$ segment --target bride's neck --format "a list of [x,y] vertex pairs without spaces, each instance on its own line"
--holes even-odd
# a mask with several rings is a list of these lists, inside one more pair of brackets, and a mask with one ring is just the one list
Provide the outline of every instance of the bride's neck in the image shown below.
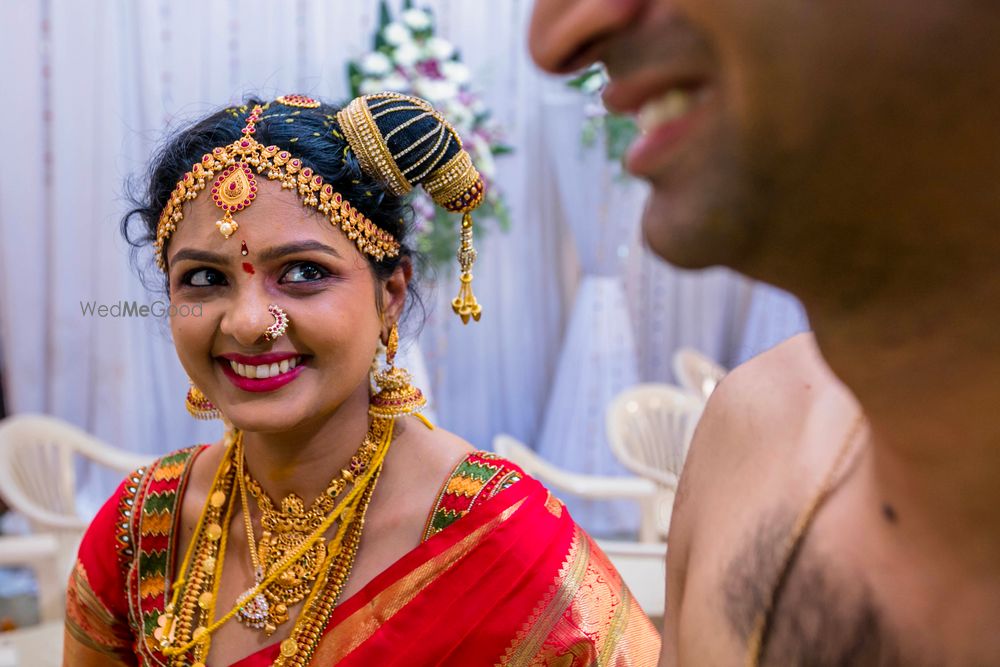
[[357,392],[339,407],[336,412],[317,423],[306,423],[294,429],[277,433],[245,432],[243,439],[247,470],[271,498],[278,502],[290,493],[295,493],[308,504],[326,489],[333,477],[339,475],[362,444],[369,427],[367,392]]

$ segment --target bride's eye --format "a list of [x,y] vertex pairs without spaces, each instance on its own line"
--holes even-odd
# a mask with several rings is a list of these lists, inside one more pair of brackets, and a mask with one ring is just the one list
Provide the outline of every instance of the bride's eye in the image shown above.
[[206,287],[226,284],[226,279],[223,273],[215,269],[204,268],[189,272],[183,279],[184,284],[199,287]]
[[281,278],[281,282],[290,283],[297,283],[312,282],[327,277],[329,273],[314,263],[306,262],[302,262],[291,267]]

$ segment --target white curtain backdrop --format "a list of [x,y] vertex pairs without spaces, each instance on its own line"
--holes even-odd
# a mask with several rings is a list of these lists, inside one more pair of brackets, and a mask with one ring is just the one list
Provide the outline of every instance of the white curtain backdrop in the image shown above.
[[[120,447],[153,454],[217,437],[221,427],[189,419],[181,403],[187,385],[163,320],[84,316],[80,303],[150,302],[161,297],[145,293],[129,266],[117,225],[127,206],[122,194],[125,178],[140,174],[166,131],[252,93],[267,96],[293,91],[341,100],[347,95],[344,62],[366,51],[378,19],[376,1],[170,0],[87,2],[68,0],[0,2],[0,62],[6,63],[0,126],[6,159],[0,162],[0,333],[7,404],[10,412],[43,412],[63,418]],[[726,364],[784,335],[784,329],[746,329],[754,287],[727,274],[681,275],[648,257],[635,242],[641,186],[617,186],[604,175],[586,175],[577,133],[558,129],[579,119],[577,101],[551,93],[563,84],[537,74],[526,53],[525,39],[530,0],[498,0],[490,3],[431,0],[441,35],[455,42],[517,153],[499,162],[499,180],[514,213],[512,230],[480,241],[475,290],[485,310],[481,323],[463,327],[447,306],[455,288],[453,277],[442,277],[440,289],[428,299],[430,316],[419,339],[440,424],[486,449],[496,433],[507,432],[563,460],[595,460],[594,468],[614,467],[601,443],[604,425],[550,411],[560,355],[573,301],[601,302],[614,325],[585,343],[598,351],[614,330],[616,349],[604,352],[622,361],[616,374],[593,377],[601,393],[588,397],[589,413],[602,416],[601,402],[633,380],[670,380],[667,359],[677,344],[693,344]],[[769,322],[774,310],[794,313],[795,303],[774,300],[760,303],[758,322]],[[96,475],[87,496],[94,503],[112,490],[115,479]],[[602,211],[582,211],[574,186],[595,188],[585,197]],[[626,305],[631,312],[634,347],[623,321]],[[792,315],[781,321],[804,325]],[[602,277],[580,283],[580,275]]]
[[[557,81],[548,81],[543,96],[544,152],[554,176],[555,195],[567,242],[573,242],[579,260],[580,276],[574,303],[559,350],[558,364],[537,444],[538,452],[564,469],[590,474],[613,475],[627,474],[612,454],[605,435],[604,409],[617,393],[638,382],[637,360],[621,269],[620,249],[625,247],[637,220],[643,196],[637,183],[616,178],[617,168],[604,159],[602,146],[586,150],[579,144],[586,113],[579,94]],[[566,502],[577,521],[594,534],[609,536],[636,531],[638,514],[635,506],[625,502],[600,502],[566,498]]]

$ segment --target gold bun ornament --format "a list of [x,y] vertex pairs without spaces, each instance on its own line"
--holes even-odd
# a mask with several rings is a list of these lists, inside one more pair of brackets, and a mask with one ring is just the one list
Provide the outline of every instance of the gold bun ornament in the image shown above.
[[[261,115],[271,104],[253,106],[241,131],[242,137],[225,146],[214,148],[189,170],[176,185],[158,221],[156,239],[153,245],[157,263],[161,270],[166,270],[165,245],[184,217],[183,206],[211,185],[212,202],[223,211],[223,217],[215,223],[221,233],[227,240],[240,228],[233,216],[251,205],[258,195],[257,175],[264,175],[268,180],[279,181],[282,188],[296,191],[304,205],[314,208],[327,217],[334,226],[342,230],[361,252],[379,261],[399,256],[400,244],[396,239],[357,210],[309,167],[290,153],[274,145],[264,146],[254,138]],[[275,103],[302,108],[313,108],[315,101],[303,96],[284,96]]]
[[[356,98],[337,114],[337,119],[364,172],[377,176],[397,197],[408,193],[419,183],[435,202],[450,212],[463,213],[458,260],[461,271],[459,295],[452,301],[453,310],[467,324],[470,319],[479,321],[482,311],[472,291],[472,269],[477,254],[473,246],[473,222],[470,214],[483,200],[485,185],[455,129],[427,102],[419,98],[391,92],[382,92]],[[395,136],[410,126],[429,117],[437,121],[429,131],[408,142]],[[387,119],[394,114],[405,114],[408,119],[393,126]],[[430,150],[414,151],[417,147],[427,145]]]
[[394,420],[402,416],[413,415],[423,422],[428,428],[433,428],[432,424],[419,412],[428,404],[421,390],[412,384],[412,376],[408,371],[395,365],[395,358],[398,351],[398,326],[394,323],[391,328],[386,346],[386,368],[375,373],[373,379],[378,391],[370,398],[369,411],[373,418]]

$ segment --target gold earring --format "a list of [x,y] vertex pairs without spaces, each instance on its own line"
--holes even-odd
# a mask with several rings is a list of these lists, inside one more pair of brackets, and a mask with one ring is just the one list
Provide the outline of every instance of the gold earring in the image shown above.
[[411,375],[406,370],[395,366],[395,357],[398,350],[398,328],[395,323],[391,328],[386,349],[386,368],[375,373],[374,382],[379,391],[371,397],[369,411],[374,418],[395,419],[399,417],[412,414],[432,428],[430,423],[418,412],[425,406],[427,401],[420,389],[411,384]]
[[185,404],[188,411],[194,418],[203,420],[218,419],[222,419],[221,412],[193,382],[189,380],[190,386],[186,396]]

